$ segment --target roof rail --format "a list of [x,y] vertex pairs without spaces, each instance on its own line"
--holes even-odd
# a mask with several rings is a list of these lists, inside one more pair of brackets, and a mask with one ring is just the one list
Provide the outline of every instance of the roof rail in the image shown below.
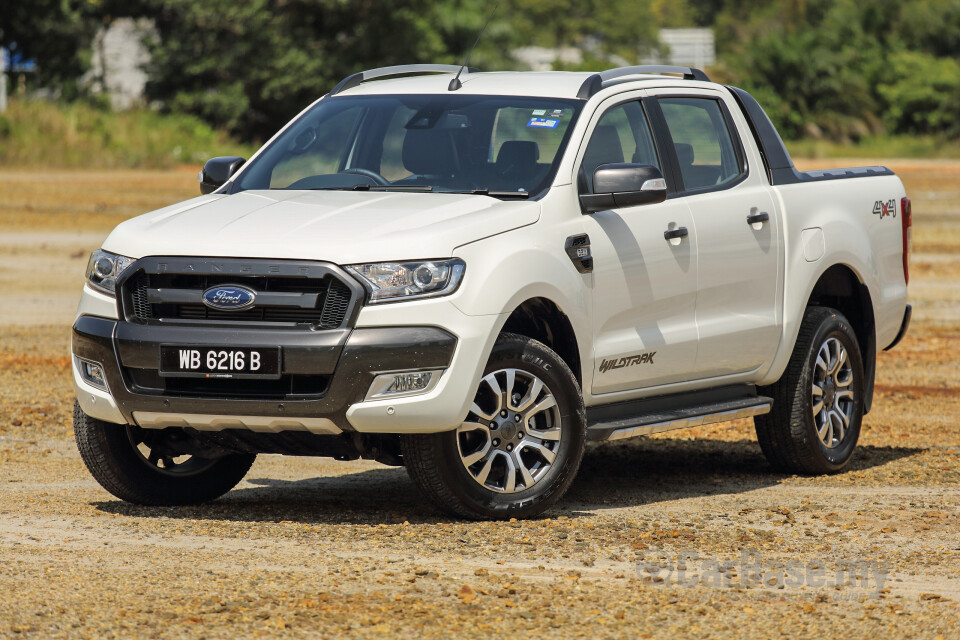
[[696,68],[664,65],[640,65],[615,68],[592,75],[584,82],[579,91],[577,97],[581,99],[588,99],[604,88],[626,81],[627,77],[643,74],[661,74],[680,75],[686,80],[694,80],[710,82],[709,77],[701,70]]
[[[460,65],[428,64],[411,64],[409,65],[400,65],[378,68],[357,73],[345,78],[330,91],[329,95],[332,96],[357,86],[366,81],[396,76],[429,74],[434,73],[456,73],[461,69]],[[466,69],[471,74],[480,70],[472,67]]]

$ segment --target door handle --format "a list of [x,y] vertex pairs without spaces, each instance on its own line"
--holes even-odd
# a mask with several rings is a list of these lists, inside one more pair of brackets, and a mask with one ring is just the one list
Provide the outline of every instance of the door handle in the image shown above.
[[686,227],[680,227],[670,230],[664,231],[664,238],[669,241],[670,240],[682,238],[688,236],[688,231]]
[[747,221],[749,225],[760,224],[767,222],[769,219],[769,213],[758,213],[752,214],[747,216]]

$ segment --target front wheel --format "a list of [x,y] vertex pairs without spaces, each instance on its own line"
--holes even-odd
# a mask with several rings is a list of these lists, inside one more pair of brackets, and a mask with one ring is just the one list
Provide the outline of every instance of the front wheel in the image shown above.
[[579,467],[585,445],[585,414],[579,386],[572,372],[557,354],[538,341],[514,334],[503,334],[496,343],[466,419],[457,430],[437,434],[404,436],[401,443],[403,458],[408,472],[428,499],[445,511],[458,516],[474,519],[528,518],[541,513],[559,500],[569,487]]
[[102,487],[118,498],[136,504],[154,506],[176,506],[197,504],[212,500],[226,493],[242,480],[257,457],[253,454],[232,454],[209,458],[181,453],[172,434],[161,430],[149,430],[134,426],[107,423],[89,416],[75,403],[74,414],[74,432],[79,451],[87,468]]
[[864,381],[862,357],[856,335],[846,318],[838,311],[824,307],[811,307],[806,310],[795,348],[787,369],[779,381],[760,391],[774,398],[773,412],[755,418],[755,426],[761,449],[770,463],[778,470],[792,473],[819,474],[837,472],[848,464],[857,445],[863,413]]

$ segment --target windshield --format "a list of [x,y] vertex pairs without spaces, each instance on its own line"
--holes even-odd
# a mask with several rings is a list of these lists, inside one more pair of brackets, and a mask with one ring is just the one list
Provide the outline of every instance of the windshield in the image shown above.
[[489,193],[500,197],[537,195],[550,185],[582,103],[574,100],[501,96],[438,95],[383,95],[327,98],[321,101],[275,140],[240,176],[235,190],[268,189],[310,190],[315,189],[354,189]]

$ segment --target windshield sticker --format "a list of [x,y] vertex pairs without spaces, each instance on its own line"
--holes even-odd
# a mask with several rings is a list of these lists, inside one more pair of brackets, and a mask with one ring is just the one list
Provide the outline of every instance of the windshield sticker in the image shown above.
[[545,109],[538,109],[540,110],[536,110],[532,111],[532,116],[545,116],[547,112]]
[[564,115],[564,110],[562,109],[554,109],[550,115],[550,117],[555,118],[562,118]]
[[541,128],[554,129],[559,125],[559,121],[555,119],[551,119],[534,117],[528,122],[527,127],[537,128]]

